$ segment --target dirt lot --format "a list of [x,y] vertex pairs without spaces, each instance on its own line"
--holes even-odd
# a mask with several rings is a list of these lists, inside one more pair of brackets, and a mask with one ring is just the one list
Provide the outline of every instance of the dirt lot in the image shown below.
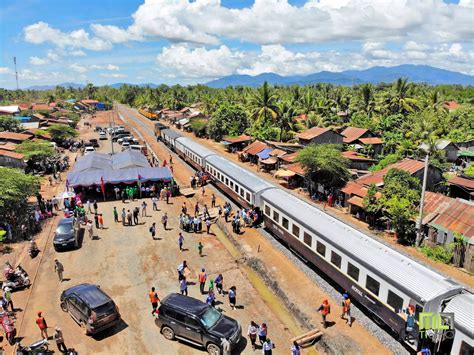
[[[37,310],[41,310],[50,327],[49,331],[50,337],[56,325],[62,327],[66,345],[74,348],[81,354],[141,354],[148,353],[171,354],[195,354],[203,351],[183,343],[166,341],[160,334],[153,321],[148,295],[151,286],[155,286],[160,297],[178,291],[176,268],[181,261],[186,259],[191,269],[188,275],[188,281],[197,283],[197,273],[201,267],[205,267],[210,278],[223,273],[225,289],[234,284],[237,288],[237,301],[239,309],[231,310],[225,297],[218,296],[218,306],[226,314],[241,321],[244,334],[250,320],[267,323],[269,327],[269,336],[273,338],[279,351],[286,354],[290,338],[296,334],[295,328],[280,320],[275,311],[275,305],[268,305],[247,278],[244,267],[240,267],[233,256],[220,241],[222,235],[214,225],[215,236],[184,233],[186,251],[180,252],[177,245],[178,225],[177,217],[185,197],[171,199],[169,206],[160,200],[158,212],[151,211],[151,201],[148,200],[148,216],[140,219],[140,225],[129,227],[113,222],[112,207],[131,209],[140,204],[138,200],[124,204],[120,201],[99,202],[99,212],[104,214],[105,229],[96,231],[97,238],[90,240],[87,236],[83,237],[80,249],[56,253],[52,246],[52,233],[60,215],[51,221],[38,240],[42,252],[38,258],[31,260],[27,256],[23,264],[34,282],[31,289],[13,293],[15,307],[23,309],[18,314],[17,327],[23,343],[30,343],[40,338],[40,333],[35,323]],[[81,334],[80,328],[68,314],[62,312],[59,306],[59,296],[64,289],[84,282],[100,284],[103,290],[111,296],[118,305],[123,318],[122,324],[117,328],[98,337],[89,337]],[[53,261],[56,257],[64,264],[66,281],[60,284],[54,271]],[[160,218],[165,211],[171,216],[167,232],[161,227]],[[153,221],[157,223],[159,240],[152,240],[148,230]],[[189,287],[189,295],[203,300],[196,284]],[[92,130],[84,129],[80,138],[88,139],[96,135]],[[204,257],[199,257],[196,245],[200,240],[204,244]],[[241,352],[253,353],[244,339],[241,344]],[[102,141],[100,151],[109,152],[110,141]],[[57,190],[61,192],[64,187],[57,185]],[[101,116],[102,121],[107,122],[108,118]],[[34,273],[39,262],[38,274]]]

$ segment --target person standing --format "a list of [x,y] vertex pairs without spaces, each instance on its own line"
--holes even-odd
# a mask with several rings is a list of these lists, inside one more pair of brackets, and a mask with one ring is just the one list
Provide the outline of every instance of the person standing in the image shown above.
[[154,197],[153,195],[152,199],[153,211],[158,211],[157,202],[158,204],[158,200],[155,195]]
[[149,297],[152,307],[152,314],[153,316],[156,312],[158,306],[158,302],[160,302],[160,300],[155,290],[155,287],[152,287],[151,290],[150,294],[149,292]]
[[59,259],[55,259],[54,261],[55,265],[54,264],[55,272],[57,272],[58,276],[60,282],[63,282],[63,277],[64,267],[62,263],[57,260]]
[[235,310],[236,304],[236,288],[237,287],[233,286],[229,288],[228,294],[230,307],[233,309],[231,310]]
[[200,293],[203,294],[204,294],[204,290],[206,281],[207,279],[207,275],[205,271],[205,268],[202,268],[201,271],[198,276],[198,280],[200,285]]
[[262,323],[259,327],[258,332],[259,340],[262,346],[264,344],[267,338],[267,333],[268,331],[266,323]]
[[294,355],[300,355],[301,353],[301,346],[295,341],[294,341],[292,346],[291,349],[291,354]]
[[171,196],[171,190],[167,188],[165,192],[166,192],[166,203],[169,204],[169,199]]
[[66,346],[65,345],[63,336],[62,332],[60,328],[56,326],[54,336],[53,334],[53,338],[56,342],[58,349],[61,353],[67,353],[68,350]]
[[197,216],[199,214],[200,210],[199,209],[199,205],[197,201],[195,205],[194,215]]
[[127,212],[127,219],[128,223],[127,224],[128,226],[132,226],[133,225],[132,218],[132,213],[129,209]]
[[96,200],[94,200],[93,205],[94,209],[94,213],[97,214],[98,210],[98,205]]
[[48,338],[47,327],[48,329],[46,321],[42,315],[42,313],[43,312],[39,311],[37,313],[38,318],[36,319],[36,323],[38,326],[40,330],[42,338],[47,340]]
[[125,226],[126,224],[126,214],[127,216],[125,208],[123,208],[121,214],[122,221],[122,225]]
[[147,205],[145,201],[143,201],[141,207],[141,213],[142,217],[146,217],[147,215],[146,211]]
[[214,193],[212,193],[211,198],[211,208],[215,208],[216,206],[216,197]]
[[178,267],[177,269],[178,273],[178,280],[180,281],[184,276],[184,272],[186,268],[189,268],[185,259]]
[[210,215],[209,213],[207,204],[204,205],[203,218],[207,218],[206,217],[210,219]]
[[133,211],[133,217],[135,225],[138,225],[139,221],[139,207],[135,207]]
[[99,224],[99,220],[98,215],[96,212],[94,215],[95,226],[97,230],[98,229],[100,228]]
[[206,230],[207,234],[210,234],[211,222],[209,218],[207,219],[206,220]]
[[203,183],[201,187],[202,196],[205,196],[205,187]]
[[102,229],[104,228],[103,218],[102,214],[99,214],[98,216],[99,228]]
[[167,226],[168,218],[166,211],[165,213],[162,217],[162,221],[161,219],[163,226],[163,227],[165,231],[167,230]]
[[182,276],[181,280],[180,281],[180,290],[181,294],[186,296],[188,295],[187,284],[186,277]]
[[173,164],[173,160],[171,154],[169,157],[169,164],[172,165]]
[[341,319],[344,319],[344,316],[347,315],[347,322],[350,327],[351,327],[352,322],[351,311],[351,301],[347,293],[343,294],[342,306],[343,310],[341,317]]
[[88,220],[86,227],[86,228],[88,232],[90,240],[91,239],[93,239],[93,225],[91,220]]
[[116,222],[120,221],[118,219],[118,212],[116,207],[114,207],[113,210],[114,222],[118,223]]
[[156,223],[154,222],[153,221],[152,225],[149,230],[154,241],[155,238],[156,232]]
[[203,253],[203,246],[201,242],[198,243],[198,248],[199,256],[201,257],[203,256],[202,251]]
[[267,339],[262,345],[262,354],[265,355],[272,355],[272,351],[275,347],[275,346],[270,339]]
[[7,287],[5,287],[3,296],[7,304],[7,309],[9,304],[10,308],[11,306],[11,311],[14,312],[14,306],[12,301],[11,288]]
[[181,232],[180,232],[178,237],[178,241],[179,249],[182,253],[183,251],[184,238],[183,236]]
[[223,290],[223,278],[222,274],[219,274],[214,281],[215,283],[216,288],[218,293],[224,295]]
[[318,311],[320,311],[322,316],[322,323],[324,328],[327,328],[327,317],[330,313],[330,305],[327,299],[325,299],[322,304],[321,304],[317,310]]
[[257,349],[256,348],[256,342],[258,329],[258,325],[253,321],[251,321],[249,326],[247,334],[250,340],[252,347],[253,350]]

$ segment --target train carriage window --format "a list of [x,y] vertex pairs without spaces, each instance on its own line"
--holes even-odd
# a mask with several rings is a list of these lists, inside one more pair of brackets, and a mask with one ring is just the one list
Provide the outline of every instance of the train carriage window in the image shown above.
[[366,284],[366,288],[374,294],[378,296],[380,287],[380,283],[368,275],[367,274]]
[[326,251],[326,246],[322,243],[318,241],[317,242],[316,249],[318,253],[324,257],[325,257]]
[[277,211],[273,211],[273,220],[278,223],[279,223],[279,213]]
[[235,186],[235,188],[234,189],[236,193],[239,193],[239,187],[236,183]]
[[246,194],[246,199],[249,203],[251,200],[250,199],[250,195],[247,191]]
[[289,229],[289,222],[286,218],[282,216],[282,223],[283,227],[287,230]]
[[390,290],[388,290],[387,304],[391,306],[394,310],[395,312],[399,312],[403,307],[403,299],[396,294]]
[[331,263],[338,267],[339,268],[341,268],[341,263],[342,259],[341,256],[333,251],[331,253]]
[[297,225],[293,224],[292,227],[292,231],[293,235],[297,237],[298,238],[300,238],[300,229]]
[[230,186],[232,190],[234,188],[234,184],[233,181],[230,181]]
[[309,246],[313,245],[312,244],[312,236],[305,232],[304,233],[304,243],[308,245]]
[[356,281],[360,280],[359,279],[359,269],[355,266],[349,262],[348,263],[347,274]]
[[265,214],[270,217],[271,213],[270,212],[270,207],[267,205],[265,205]]
[[226,176],[225,180],[225,184],[228,185],[229,185],[229,180]]
[[243,197],[244,197],[244,191],[241,187],[240,192],[240,196]]

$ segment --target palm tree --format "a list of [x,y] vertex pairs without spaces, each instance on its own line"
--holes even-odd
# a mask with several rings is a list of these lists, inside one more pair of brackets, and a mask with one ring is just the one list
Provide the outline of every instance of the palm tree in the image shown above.
[[88,83],[84,89],[86,93],[88,99],[92,99],[93,98],[96,91],[97,91],[97,87],[95,87],[92,83]]
[[287,101],[280,101],[277,105],[277,110],[278,116],[277,121],[280,128],[280,143],[283,138],[283,133],[286,132],[294,131],[296,122],[294,118],[296,114],[296,111],[291,104]]
[[374,95],[373,86],[370,84],[364,84],[363,86],[362,84],[359,94],[360,94],[359,101],[360,99],[359,105],[359,109],[360,109],[366,113],[369,118],[370,118],[373,112],[375,104],[374,99]]
[[408,78],[399,78],[395,83],[392,90],[392,94],[389,98],[388,105],[389,110],[393,113],[398,113],[407,114],[413,112],[417,109],[418,105],[418,101],[415,99],[410,97],[411,93],[411,87],[408,83]]
[[253,117],[255,125],[262,122],[266,123],[269,119],[276,120],[278,115],[277,113],[276,100],[276,96],[272,92],[267,82],[265,81],[262,87],[258,89],[255,93],[250,99],[251,116]]
[[300,108],[299,113],[308,115],[316,110],[316,102],[314,92],[315,91],[309,90],[301,97],[299,104]]
[[320,115],[313,112],[311,112],[308,116],[305,122],[306,124],[306,128],[308,129],[314,127],[327,127],[329,123],[329,122],[325,116]]

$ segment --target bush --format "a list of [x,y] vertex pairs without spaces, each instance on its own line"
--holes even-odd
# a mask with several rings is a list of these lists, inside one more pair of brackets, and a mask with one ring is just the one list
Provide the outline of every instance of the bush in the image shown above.
[[441,262],[445,264],[449,264],[451,261],[453,257],[453,252],[452,247],[446,248],[442,246],[436,246],[432,247],[427,245],[422,245],[419,249],[421,252],[429,258],[439,262]]

